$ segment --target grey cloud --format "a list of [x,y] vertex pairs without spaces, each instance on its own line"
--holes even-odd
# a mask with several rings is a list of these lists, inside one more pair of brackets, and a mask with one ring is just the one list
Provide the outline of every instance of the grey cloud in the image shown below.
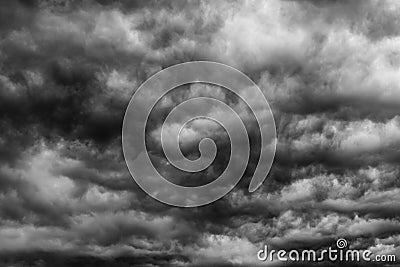
[[[395,1],[285,1],[254,2],[114,1],[0,1],[0,227],[2,264],[20,266],[77,266],[258,266],[253,253],[267,241],[276,248],[320,248],[333,244],[338,237],[346,238],[359,248],[371,247],[380,252],[379,244],[394,245],[392,253],[399,254],[398,171],[399,147],[399,4]],[[220,200],[200,208],[180,209],[161,204],[146,195],[129,176],[121,151],[121,123],[129,98],[143,81],[162,68],[189,60],[211,60],[229,64],[248,74],[263,90],[273,109],[278,128],[278,150],[273,168],[263,187],[252,195],[246,191],[258,154],[259,133],[251,119],[247,123],[252,149],[250,166],[236,189]],[[167,166],[156,137],[160,125],[170,110],[184,99],[201,95],[211,95],[242,111],[240,101],[226,92],[204,86],[183,86],[181,90],[165,97],[164,104],[154,110],[149,125],[148,137],[154,164],[175,182],[186,182],[193,177]],[[224,168],[229,146],[220,131],[204,133],[216,138],[220,149],[214,168],[197,176],[202,182],[211,180]],[[197,155],[197,145],[191,143],[184,150],[190,156]]]

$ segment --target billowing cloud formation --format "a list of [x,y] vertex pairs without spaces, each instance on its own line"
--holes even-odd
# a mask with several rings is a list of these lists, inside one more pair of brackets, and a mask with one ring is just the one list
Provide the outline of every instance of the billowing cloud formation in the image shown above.
[[[259,266],[255,253],[266,244],[276,248],[326,248],[342,236],[357,249],[370,249],[375,254],[394,254],[400,257],[400,171],[398,164],[400,157],[400,6],[398,1],[208,1],[44,1],[0,1],[0,265],[34,266]],[[131,179],[122,156],[120,136],[124,111],[133,92],[147,78],[164,67],[192,60],[212,60],[232,65],[250,76],[263,91],[274,111],[278,134],[277,156],[272,171],[263,186],[253,194],[247,194],[248,179],[257,161],[259,138],[253,119],[245,105],[224,89],[203,85],[183,86],[161,100],[152,113],[147,135],[153,162],[159,171],[175,182],[192,185],[210,181],[223,171],[230,151],[225,132],[216,125],[206,120],[195,121],[184,129],[181,144],[184,154],[189,157],[198,155],[197,142],[201,137],[213,137],[220,151],[213,165],[192,178],[172,168],[166,161],[160,148],[160,125],[170,110],[184,99],[204,95],[223,100],[241,114],[249,131],[252,150],[250,166],[238,187],[222,199],[204,207],[192,209],[178,209],[160,203],[147,196]]]

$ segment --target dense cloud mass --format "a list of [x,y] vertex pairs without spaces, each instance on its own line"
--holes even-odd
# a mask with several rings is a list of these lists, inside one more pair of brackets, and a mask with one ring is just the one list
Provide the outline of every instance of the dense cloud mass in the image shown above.
[[[0,0],[0,266],[231,266],[288,265],[279,261],[261,263],[256,252],[266,244],[275,249],[322,249],[334,245],[338,238],[346,238],[352,248],[371,251],[376,255],[400,254],[400,15],[400,2],[395,0],[307,1],[134,1]],[[194,60],[210,60],[231,65],[251,77],[263,91],[275,115],[278,138],[277,153],[271,172],[261,188],[249,195],[247,188],[259,156],[260,137],[254,119],[243,102],[223,88],[201,84],[184,85],[161,99],[151,114],[146,134],[152,160],[157,169],[174,183],[193,186],[212,181],[225,169],[230,152],[228,137],[218,124],[205,120],[192,121],[182,132],[181,149],[187,157],[198,157],[198,142],[205,137],[214,138],[218,148],[217,158],[209,168],[193,176],[175,169],[166,162],[160,143],[160,127],[169,112],[183,100],[198,96],[208,96],[224,101],[237,111],[245,122],[252,148],[249,167],[239,185],[222,199],[203,207],[189,209],[172,207],[158,202],[145,194],[131,178],[122,155],[121,132],[124,113],[130,98],[139,85],[156,72],[174,64]],[[372,263],[348,263],[352,266],[376,266]],[[314,264],[324,267],[333,263]]]

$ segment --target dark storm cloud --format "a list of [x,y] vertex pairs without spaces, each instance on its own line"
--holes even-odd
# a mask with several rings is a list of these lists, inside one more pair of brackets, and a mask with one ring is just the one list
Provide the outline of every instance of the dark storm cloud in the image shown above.
[[[153,72],[152,65],[157,69],[164,53],[167,60],[175,58],[175,51],[170,49],[185,35],[191,34],[196,38],[196,33],[187,33],[187,25],[183,24],[188,15],[182,12],[190,10],[191,4],[181,9],[180,4],[164,4],[167,11],[160,9],[156,18],[142,13],[135,14],[124,13],[119,9],[128,3],[118,3],[102,11],[101,6],[74,3],[45,1],[27,6],[16,3],[4,8],[19,15],[29,8],[35,19],[28,23],[20,17],[13,18],[19,23],[3,23],[9,27],[3,30],[3,39],[0,45],[2,52],[2,83],[1,108],[0,112],[2,119],[12,123],[15,128],[20,125],[37,129],[39,135],[52,138],[56,135],[71,140],[78,139],[103,143],[119,137],[123,114],[130,95],[137,84]],[[120,71],[129,75],[133,82],[123,93],[125,97],[121,97],[118,82]],[[184,16],[169,24],[167,13],[174,10]],[[166,41],[173,28],[182,28],[174,40]],[[148,45],[161,54],[152,60]],[[152,3],[138,5],[145,9],[152,8]],[[208,27],[208,21],[199,21],[201,26]],[[131,22],[137,25],[131,27]],[[115,72],[118,77],[112,77]]]
[[[266,243],[278,248],[319,248],[330,245],[339,237],[345,237],[356,246],[379,253],[399,253],[399,171],[398,166],[400,137],[399,106],[400,93],[399,6],[395,1],[288,1],[251,2],[117,1],[0,1],[0,249],[5,252],[1,263],[25,266],[69,266],[74,265],[103,266],[259,266],[255,253]],[[252,195],[245,191],[260,150],[252,149],[252,160],[245,176],[234,191],[215,203],[194,209],[178,209],[159,203],[148,196],[132,181],[123,159],[120,144],[121,125],[126,106],[134,90],[147,78],[164,67],[191,60],[212,60],[229,64],[243,71],[258,83],[272,106],[277,124],[278,146],[275,163],[265,185]],[[187,98],[207,94],[222,100],[247,115],[240,103],[225,92],[205,87],[188,86],[181,92],[167,96],[161,108],[156,108],[149,124],[148,138],[153,149],[155,165],[174,181],[187,182],[189,178],[166,165],[159,144],[159,126],[172,107]],[[192,131],[193,136],[213,136],[221,147],[215,170],[196,176],[204,182],[211,179],[223,169],[228,152],[224,133],[205,123],[202,131]],[[258,134],[250,118],[247,122],[253,149],[259,143]],[[183,151],[190,156],[197,155],[196,143],[183,141]]]
[[52,203],[48,203],[45,198],[37,194],[39,190],[35,184],[25,180],[17,173],[13,173],[11,170],[3,169],[1,173],[2,181],[2,188],[1,192],[3,200],[0,206],[0,210],[2,221],[12,220],[19,222],[23,221],[38,225],[53,225],[64,226],[68,224],[71,211],[69,207],[55,207]]
[[6,1],[1,1],[0,4],[1,9],[0,14],[1,14],[0,25],[0,29],[2,33],[6,33],[14,28],[20,28],[30,24],[34,20],[35,16],[35,1],[26,0],[28,1],[14,1],[10,2]]
[[111,257],[96,257],[88,255],[71,255],[67,253],[63,253],[35,251],[36,252],[27,252],[16,255],[3,253],[1,262],[4,264],[15,263],[19,266],[23,267],[28,266],[58,266],[62,267],[75,266],[80,266],[84,265],[89,266],[109,267],[118,266],[167,266],[173,264],[178,260],[182,262],[186,262],[189,260],[182,255],[166,254],[161,254],[148,256],[144,255]]

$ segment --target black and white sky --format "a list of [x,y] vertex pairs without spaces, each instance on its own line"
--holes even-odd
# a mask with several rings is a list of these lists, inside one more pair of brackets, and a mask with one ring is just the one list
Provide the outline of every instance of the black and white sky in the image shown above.
[[[343,237],[356,249],[370,249],[375,254],[400,254],[400,1],[334,0],[272,1],[161,1],[99,0],[95,1],[39,0],[10,1],[0,0],[0,266],[257,266],[263,264],[257,260],[256,253],[266,244],[277,249],[327,248]],[[250,140],[253,146],[249,168],[236,188],[220,200],[200,208],[177,208],[160,203],[145,194],[131,178],[122,155],[121,132],[124,113],[130,98],[141,83],[159,70],[175,64],[195,60],[210,60],[230,65],[247,74],[262,90],[271,105],[276,121],[278,142],[276,156],[271,172],[261,188],[251,194],[246,190],[258,155],[259,133],[252,123],[252,115],[247,115]],[[220,151],[211,168],[190,178],[167,165],[160,147],[160,125],[170,110],[186,98],[207,95],[223,100],[244,113],[246,109],[241,102],[224,89],[207,85],[195,84],[181,87],[165,97],[154,110],[148,125],[147,142],[152,151],[152,160],[159,170],[176,183],[195,185],[214,179],[224,168],[230,151],[225,132],[210,122],[198,122],[188,128],[181,147],[187,156],[196,155],[199,137],[213,136]],[[335,265],[329,262],[317,266]]]

